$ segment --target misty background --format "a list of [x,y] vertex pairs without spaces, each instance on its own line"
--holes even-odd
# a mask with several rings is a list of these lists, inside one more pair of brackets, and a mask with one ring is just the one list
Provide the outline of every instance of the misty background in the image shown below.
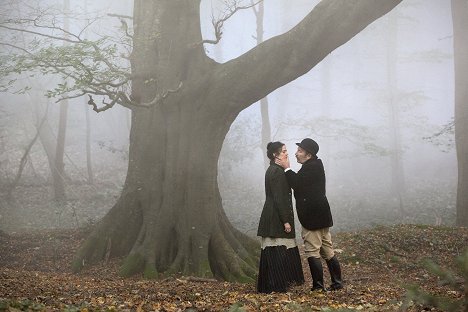
[[[334,231],[344,231],[381,224],[414,223],[453,225],[455,221],[457,167],[452,131],[446,127],[454,118],[454,81],[452,29],[450,1],[430,0],[408,0],[367,28],[343,46],[337,49],[307,74],[270,94],[268,98],[272,141],[280,140],[286,144],[294,171],[300,168],[293,157],[297,142],[309,136],[320,144],[319,157],[323,160],[327,177],[327,192],[335,222]],[[89,225],[99,220],[113,205],[120,194],[126,175],[131,117],[127,109],[118,106],[97,115],[87,103],[87,98],[70,99],[65,150],[66,200],[60,203],[54,202],[49,166],[42,142],[38,141],[31,148],[19,183],[8,199],[5,192],[15,177],[23,154],[37,132],[37,120],[47,111],[50,132],[56,135],[60,110],[54,100],[44,96],[46,90],[54,88],[58,81],[52,77],[30,77],[22,75],[19,84],[33,87],[23,94],[0,93],[0,229],[7,232],[43,228],[71,228]],[[226,137],[218,163],[218,181],[225,211],[235,227],[250,235],[255,235],[264,197],[265,146],[261,143],[262,122],[259,105],[255,104],[240,113]],[[225,23],[222,40],[216,45],[205,45],[208,56],[223,64],[256,46],[256,17],[252,9],[239,11]],[[90,38],[106,34],[118,36],[122,26],[118,18],[110,15],[132,15],[132,1],[71,1],[69,10],[79,17],[70,21],[71,30],[80,30],[86,18],[103,17],[87,31]],[[319,1],[306,0],[265,0],[264,40],[288,30],[305,16]],[[211,19],[222,14],[224,7],[222,1],[202,1],[202,29],[205,39],[214,37]],[[89,183],[86,160],[86,117],[90,124],[93,182]],[[40,5],[62,10],[64,1],[39,1]],[[0,46],[4,53],[9,52],[4,46]]]

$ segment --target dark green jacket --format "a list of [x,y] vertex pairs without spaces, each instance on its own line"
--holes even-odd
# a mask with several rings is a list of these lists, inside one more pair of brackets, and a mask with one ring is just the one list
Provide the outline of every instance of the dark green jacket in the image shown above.
[[[272,162],[266,172],[265,177],[265,190],[266,198],[260,219],[257,234],[258,236],[280,238],[295,238],[294,217],[291,194],[291,190],[286,179],[283,168]],[[284,230],[284,223],[289,223],[292,229],[290,233],[286,233]]]

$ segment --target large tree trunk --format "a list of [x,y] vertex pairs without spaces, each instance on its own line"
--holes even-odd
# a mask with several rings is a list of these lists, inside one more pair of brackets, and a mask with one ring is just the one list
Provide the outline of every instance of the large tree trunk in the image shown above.
[[245,54],[224,64],[216,64],[205,55],[201,42],[199,0],[178,0],[150,1],[136,0],[134,12],[134,49],[132,55],[132,69],[133,73],[132,96],[136,101],[147,102],[183,83],[181,88],[150,108],[133,109],[130,141],[128,174],[121,197],[116,204],[98,225],[76,255],[73,269],[78,270],[85,264],[116,256],[126,256],[121,273],[126,276],[143,271],[148,278],[162,272],[214,277],[229,280],[251,280],[255,274],[259,249],[255,241],[233,228],[223,211],[217,181],[217,164],[223,141],[232,123],[240,112],[272,91],[306,73],[334,49],[347,41],[370,23],[396,6],[400,0],[324,1],[296,27],[286,34],[264,42]]
[[468,185],[468,87],[468,38],[466,31],[468,28],[468,1],[464,0],[452,0],[452,11],[454,34],[453,38],[454,44],[455,89],[455,135],[458,163],[458,174],[457,205],[457,218],[456,222],[458,226],[463,226],[468,227],[468,192],[466,192]]

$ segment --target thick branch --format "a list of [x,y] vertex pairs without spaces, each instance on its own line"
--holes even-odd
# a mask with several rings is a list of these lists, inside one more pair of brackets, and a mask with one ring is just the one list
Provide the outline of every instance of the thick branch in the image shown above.
[[335,49],[345,43],[374,21],[390,11],[403,0],[324,0],[317,5],[298,25],[288,32],[266,41],[239,57],[218,67],[215,80],[217,83],[212,87],[222,91],[228,105],[233,105],[238,112],[244,109],[276,89],[301,76],[309,71]]

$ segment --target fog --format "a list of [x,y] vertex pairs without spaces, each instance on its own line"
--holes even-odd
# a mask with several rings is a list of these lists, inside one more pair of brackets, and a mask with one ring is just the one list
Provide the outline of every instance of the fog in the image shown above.
[[[454,117],[454,81],[452,27],[450,2],[437,0],[408,0],[330,54],[308,73],[268,95],[272,142],[278,140],[286,144],[294,171],[301,167],[294,160],[295,143],[309,136],[320,144],[319,158],[323,161],[327,177],[327,194],[332,210],[337,232],[382,224],[413,223],[454,225],[455,219],[457,165],[451,130],[435,137]],[[6,193],[16,174],[23,154],[37,132],[36,126],[47,106],[50,130],[56,134],[59,110],[56,101],[43,96],[46,89],[53,89],[58,81],[52,77],[29,77],[22,75],[19,84],[33,87],[24,94],[0,93],[0,231],[17,231],[41,228],[65,228],[82,226],[98,221],[115,203],[125,182],[131,121],[130,112],[125,108],[116,106],[97,115],[83,97],[70,100],[65,148],[66,202],[59,205],[53,202],[50,173],[44,149],[39,141],[33,145],[18,185],[7,200]],[[218,182],[225,211],[233,224],[247,234],[255,235],[264,197],[264,147],[261,143],[262,120],[258,103],[244,110],[237,118],[226,137],[218,163]],[[255,46],[256,18],[252,8],[239,11],[225,22],[222,40],[216,45],[205,44],[207,55],[221,64],[241,55]],[[70,1],[71,12],[79,12],[80,18],[71,20],[70,30],[79,31],[87,18],[104,17],[89,29],[89,37],[119,33],[120,20],[107,14],[132,15],[132,1]],[[290,30],[319,2],[306,0],[266,0],[265,5],[264,40]],[[224,9],[222,1],[204,0],[201,5],[203,38],[214,38],[212,16],[219,19]],[[86,110],[90,119],[92,163],[94,171],[94,185],[87,184],[86,143]],[[61,1],[39,1],[40,5],[51,5],[60,9]],[[11,53],[10,48],[0,44],[1,53]],[[12,33],[2,29],[2,38],[11,38]]]

